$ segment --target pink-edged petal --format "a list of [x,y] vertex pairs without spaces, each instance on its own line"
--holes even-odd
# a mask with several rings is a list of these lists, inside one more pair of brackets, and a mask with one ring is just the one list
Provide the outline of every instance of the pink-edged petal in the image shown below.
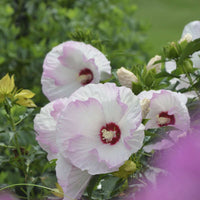
[[96,66],[97,65],[100,72],[101,80],[104,80],[110,77],[111,73],[111,71],[110,60],[109,62],[103,53],[102,53],[97,49],[89,44],[84,44],[86,43],[80,42],[71,41],[67,43],[73,43],[73,45],[81,51],[85,56],[88,60],[94,58],[95,62]]
[[[70,97],[70,101],[74,101],[78,99],[85,101],[86,100],[90,97],[92,97],[96,99],[101,103],[104,110],[105,115],[106,119],[106,122],[109,122],[109,119],[114,121],[115,122],[120,119],[121,119],[123,112],[124,114],[126,109],[129,112],[126,112],[126,116],[131,113],[134,115],[135,121],[139,121],[138,125],[135,129],[139,126],[139,124],[141,121],[140,117],[141,119],[140,111],[141,113],[141,108],[138,102],[138,98],[134,95],[130,89],[125,87],[118,87],[113,83],[108,83],[104,84],[93,84],[87,85],[87,87],[80,88],[78,91],[74,92],[72,96]],[[116,112],[114,116],[113,114],[113,110]],[[120,105],[121,109],[117,109]],[[136,116],[138,116],[138,119],[136,119]]]
[[68,142],[69,139],[81,134],[86,135],[91,138],[95,138],[97,143],[99,141],[99,137],[98,135],[101,128],[105,123],[104,115],[101,104],[95,99],[91,98],[86,101],[81,101],[77,100],[68,104],[68,106],[63,111],[60,116],[58,122],[57,127],[58,137],[57,141],[61,152],[65,152],[64,154],[67,158],[67,153],[66,153],[68,145],[67,146]]
[[[58,58],[63,66],[67,69],[75,71],[76,74],[74,75],[76,78],[77,81],[79,78],[79,74],[82,69],[90,69],[93,74],[93,79],[91,83],[99,83],[100,79],[99,71],[99,67],[97,66],[95,62],[95,58],[87,58],[85,52],[80,49],[82,43],[72,42],[73,41],[64,43],[63,48],[63,55],[62,55]],[[65,79],[67,79],[66,77]]]
[[37,133],[36,139],[40,145],[48,154],[48,158],[49,160],[53,159],[57,157],[58,149],[56,142],[56,133],[57,135],[56,129],[57,119],[61,111],[65,106],[67,103],[67,98],[63,99],[59,99],[48,104],[44,107],[41,110],[39,114],[37,114],[34,120],[34,128]]
[[165,90],[162,90],[160,94],[158,94],[154,93],[150,103],[150,112],[148,113],[146,118],[151,119],[147,122],[146,127],[146,129],[153,128],[158,128],[159,126],[157,122],[157,118],[160,113],[164,112],[168,112],[169,115],[174,115],[175,119],[175,124],[169,126],[173,126],[181,130],[188,130],[190,126],[190,119],[189,115],[188,110],[185,104],[186,102],[185,96],[177,93]]
[[[85,87],[80,88],[76,93],[75,91],[71,97],[70,96],[70,101],[74,101],[77,99],[84,101],[91,97],[97,99],[102,104],[102,108],[104,111],[105,121],[108,123],[112,121],[115,122],[119,121],[127,108],[126,104],[125,104],[119,100],[119,88],[117,88],[115,84],[111,83],[108,83],[104,84],[90,84]],[[113,110],[115,111],[115,115],[113,115]]]
[[61,156],[59,156],[57,162],[56,170],[56,174],[58,181],[59,185],[62,187],[64,194],[64,198],[63,200],[77,199],[80,198],[84,191],[91,177],[92,176],[85,171],[82,171],[82,170],[72,165],[69,160],[66,159]]
[[124,144],[125,144],[127,149],[132,150],[130,151],[134,153],[136,152],[142,147],[144,138],[144,129],[145,129],[144,125],[141,124],[136,131],[132,132],[132,135],[128,137],[124,138]]
[[[43,92],[47,97],[51,101],[57,98],[65,97],[69,97],[74,91],[86,84],[93,83],[99,83],[100,79],[102,79],[103,74],[111,75],[111,68],[109,62],[101,52],[95,48],[90,45],[80,42],[69,41],[61,44],[54,48],[47,55],[44,61],[42,79],[41,78]],[[88,74],[82,74],[83,70],[89,70]]]
[[98,99],[99,102],[102,103],[106,101],[106,102],[113,101],[113,99],[117,99],[118,94],[119,90],[117,86],[116,88],[116,84],[112,83],[107,83],[103,84],[99,83],[100,84],[90,84],[86,86],[81,88],[77,91],[74,92],[72,96],[70,96],[69,100],[71,101],[78,100],[76,99],[83,101],[87,100],[87,99],[92,97],[96,99]]
[[72,163],[76,166],[84,170],[88,170],[88,173],[92,174],[96,174],[107,173],[115,171],[134,153],[138,151],[142,147],[144,136],[144,129],[142,126],[139,131],[134,131],[133,136],[125,138],[123,142],[122,138],[116,145],[104,144],[100,142],[96,142],[96,140],[85,136],[80,136],[80,135],[75,138],[71,139],[68,146],[68,156]]
[[[169,90],[151,90],[147,91],[143,91],[139,94],[138,95],[138,96],[140,100],[147,99],[151,100],[153,96],[153,94],[160,94],[162,92],[167,91],[168,93],[175,94],[174,92],[173,92]],[[186,95],[179,92],[177,93],[176,94],[177,96],[182,103],[185,104],[187,103],[187,97]]]
[[[139,104],[139,100],[131,91],[131,90],[125,87],[118,87],[114,84],[107,83],[105,84],[91,84],[81,88],[71,95],[68,101],[71,101],[61,114],[59,119],[57,132],[59,132],[59,146],[63,156],[67,157],[77,167],[86,170],[91,174],[106,173],[114,171],[128,159],[132,153],[137,151],[141,146],[144,136],[143,132],[139,135],[135,132],[141,123],[141,108]],[[115,127],[120,129],[119,136],[111,136],[118,138],[112,143],[109,141],[102,140],[101,130],[103,129],[109,132],[109,123],[113,124],[114,129],[110,129],[116,131]],[[133,142],[128,146],[127,140],[125,144],[125,137]],[[139,145],[137,144],[140,139]]]
[[75,91],[82,86],[79,81],[74,81],[70,82],[70,84],[58,86],[56,85],[54,80],[50,78],[46,77],[43,77],[42,82],[42,87],[43,93],[47,96],[50,101],[52,101],[58,98],[64,97],[68,97]]
[[[119,166],[123,165],[126,160],[134,153],[138,151],[142,146],[144,137],[144,126],[142,125],[135,131],[136,130],[133,131],[131,136],[123,137],[119,140],[119,142],[114,145],[110,145],[106,144],[97,146],[99,159],[103,159],[108,165],[110,169],[119,167]],[[122,131],[122,135],[126,133],[123,133]]]
[[[70,139],[68,147],[68,156],[70,160],[75,166],[80,168],[83,170],[87,170],[89,174],[96,175],[94,174],[99,174],[112,172],[118,170],[119,165],[111,168],[108,163],[106,163],[105,159],[107,155],[103,154],[103,160],[102,157],[99,157],[99,153],[97,149],[99,145],[103,146],[105,144],[97,143],[95,139],[92,139],[85,136],[77,135],[77,136],[71,139]],[[106,150],[105,145],[104,148]],[[106,153],[108,153],[107,150]]]
[[133,132],[140,126],[142,119],[141,107],[139,102],[139,98],[133,94],[131,90],[129,88],[121,87],[119,88],[120,100],[120,101],[127,106],[127,109],[123,116],[118,123],[118,124],[120,128],[123,133],[122,137],[130,136],[132,133],[130,132]]
[[58,59],[62,65],[68,68],[80,70],[80,66],[84,61],[84,55],[79,49],[75,47],[74,42],[66,42],[62,44],[64,45],[63,46],[62,53],[58,58]]
[[[44,70],[41,82],[42,82],[43,85],[43,79],[48,79],[48,78],[53,80],[55,85],[59,88],[59,86],[60,86],[64,85],[69,84],[74,81],[77,81],[79,72],[80,70],[73,69],[65,67],[61,65],[55,66],[51,68],[49,68],[49,66],[45,64],[43,66]],[[43,87],[45,87],[44,85]]]

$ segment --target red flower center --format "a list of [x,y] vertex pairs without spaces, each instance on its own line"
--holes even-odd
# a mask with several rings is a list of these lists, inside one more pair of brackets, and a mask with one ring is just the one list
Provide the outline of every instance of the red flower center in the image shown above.
[[81,70],[79,74],[79,78],[82,85],[85,85],[90,83],[93,79],[93,74],[91,70],[87,68],[85,68]]
[[175,123],[175,119],[174,115],[169,115],[168,112],[161,112],[158,117],[157,122],[160,127],[171,125],[174,125]]
[[109,144],[112,145],[116,144],[119,140],[121,136],[121,132],[119,126],[112,122],[107,124],[105,125],[107,126],[103,126],[100,131],[100,137],[101,141],[105,144]]

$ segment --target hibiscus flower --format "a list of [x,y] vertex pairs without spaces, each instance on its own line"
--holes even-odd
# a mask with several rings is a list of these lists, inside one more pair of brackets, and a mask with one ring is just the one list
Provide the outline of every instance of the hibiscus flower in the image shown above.
[[57,158],[56,175],[57,173],[58,182],[62,187],[65,195],[64,199],[80,197],[92,175],[113,172],[118,170],[132,154],[136,152],[142,147],[144,136],[143,125],[141,125],[141,108],[139,102],[139,98],[135,96],[129,88],[123,87],[117,87],[115,84],[107,83],[105,84],[91,84],[80,88],[71,95],[69,99],[58,99],[46,105],[36,117],[34,121],[35,129],[38,134],[37,139],[42,148],[48,152],[49,159],[53,158]]
[[104,55],[104,54],[94,47],[88,44],[81,42],[69,41],[61,44],[55,47],[47,54],[43,64],[43,72],[41,81],[43,93],[45,94],[50,101],[57,99],[57,98],[68,97],[76,90],[80,87],[84,86],[90,83],[98,83],[102,80],[109,78],[111,71],[110,63]]

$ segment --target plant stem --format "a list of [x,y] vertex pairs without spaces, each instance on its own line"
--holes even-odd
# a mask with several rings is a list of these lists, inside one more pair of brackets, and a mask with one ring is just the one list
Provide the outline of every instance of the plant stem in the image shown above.
[[[183,71],[186,75],[188,79],[191,86],[193,86],[193,83],[190,73],[189,74],[185,68],[184,64],[181,65],[181,66],[183,70]],[[197,95],[197,96],[199,99],[200,101],[200,95],[196,88],[194,86],[194,90]],[[178,63],[177,64],[178,66]]]
[[[55,192],[59,194],[64,195],[64,194],[56,189],[54,189],[44,186],[34,184],[24,183],[17,183],[19,184],[14,184],[7,186],[6,186],[2,188],[0,188],[0,191],[10,188],[17,186],[29,186],[36,187],[48,190],[52,192]],[[73,199],[69,197],[68,197],[65,195],[69,200],[76,200],[74,199]]]

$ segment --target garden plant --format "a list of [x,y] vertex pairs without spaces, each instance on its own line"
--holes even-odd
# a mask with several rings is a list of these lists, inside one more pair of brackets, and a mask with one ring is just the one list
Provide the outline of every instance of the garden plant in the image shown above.
[[[198,170],[200,164],[198,156],[200,152],[199,146],[200,94],[200,21],[193,21],[185,26],[179,40],[170,42],[163,47],[161,51],[147,62],[147,56],[143,33],[144,29],[140,23],[125,16],[120,8],[111,1],[111,6],[101,10],[98,15],[93,11],[95,4],[103,8],[108,1],[62,1],[58,4],[47,0],[45,4],[40,1],[4,1],[5,16],[9,16],[11,27],[1,20],[2,34],[5,38],[1,45],[0,63],[1,67],[0,94],[0,199],[13,199],[42,200],[59,199],[70,200],[81,199],[86,200],[95,199],[99,200],[114,199],[136,200],[159,199],[161,194],[166,194],[163,199],[177,198],[177,193],[181,192],[181,199],[193,197],[193,200],[198,200],[198,181],[200,177]],[[130,15],[137,8],[133,6],[123,8]],[[134,29],[136,33],[133,38],[129,33],[130,27]],[[57,22],[63,18],[68,22],[59,26]],[[107,23],[110,16],[114,29]],[[188,184],[177,187],[187,180]],[[191,171],[195,173],[197,179],[193,178]],[[119,22],[123,20],[127,21],[126,25]],[[23,18],[25,24],[18,23]],[[41,23],[35,23],[36,18],[41,21]],[[160,177],[164,177],[159,187]],[[171,196],[166,196],[171,189]],[[159,189],[154,191],[157,184]],[[68,34],[64,32],[68,28]],[[167,187],[171,184],[173,188]],[[53,28],[49,29],[48,24]]]

